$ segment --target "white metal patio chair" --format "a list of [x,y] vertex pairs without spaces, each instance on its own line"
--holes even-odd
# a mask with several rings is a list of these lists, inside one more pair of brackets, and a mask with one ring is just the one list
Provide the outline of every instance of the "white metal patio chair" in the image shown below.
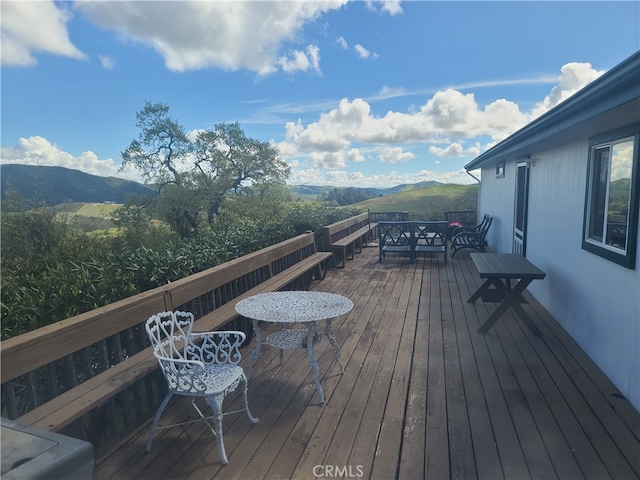
[[[163,411],[174,394],[195,397],[203,397],[212,408],[214,413],[212,417],[205,417],[197,406],[193,397],[192,403],[202,420],[207,423],[217,439],[219,453],[223,466],[228,463],[223,441],[222,422],[223,415],[222,408],[224,397],[236,389],[242,380],[243,386],[244,411],[253,423],[258,423],[258,419],[252,416],[249,410],[247,398],[248,382],[243,370],[238,364],[241,359],[240,346],[245,339],[245,333],[238,331],[192,332],[194,318],[190,312],[173,311],[157,313],[149,318],[145,325],[156,358],[168,383],[168,392],[155,415],[149,434],[146,449],[150,451],[154,433],[159,428],[168,428],[175,425],[158,427],[158,422]],[[214,420],[215,428],[208,422],[210,418]]]

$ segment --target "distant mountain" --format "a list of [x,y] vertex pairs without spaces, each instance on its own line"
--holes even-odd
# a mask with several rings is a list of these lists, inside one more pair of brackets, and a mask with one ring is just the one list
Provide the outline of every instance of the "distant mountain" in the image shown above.
[[[83,202],[91,203],[102,202],[124,203],[128,195],[154,195],[154,190],[137,182],[114,177],[105,177],[88,174],[77,170],[51,166],[32,166],[16,164],[0,165],[0,188],[1,198],[5,199],[7,192],[13,191],[26,201],[52,206],[66,203]],[[437,182],[432,181],[413,184],[404,184],[389,188],[362,188],[371,197],[385,196],[440,184]],[[290,190],[297,196],[313,200],[334,190],[335,186],[289,185]]]
[[[436,181],[426,181],[413,184],[403,184],[387,188],[377,188],[371,187],[362,189],[365,190],[373,197],[383,196],[412,190],[417,188],[421,188],[441,184]],[[314,198],[327,193],[337,187],[330,186],[321,186],[299,185],[290,185],[289,187],[294,194],[303,197],[310,197]]]
[[428,187],[436,185],[440,185],[442,183],[435,181],[425,181],[412,184],[404,184],[382,190],[382,195],[389,195],[408,191],[421,188]]
[[296,196],[304,198],[309,199],[315,200],[318,196],[328,193],[334,187],[326,186],[295,185],[288,185],[289,190]]
[[106,202],[123,203],[129,195],[147,195],[154,194],[153,190],[146,186],[136,182],[114,177],[102,177],[63,167],[43,166],[33,166],[14,164],[0,165],[0,186],[1,198],[5,199],[7,191],[13,191],[29,202],[33,201],[39,204],[54,205],[72,202]]

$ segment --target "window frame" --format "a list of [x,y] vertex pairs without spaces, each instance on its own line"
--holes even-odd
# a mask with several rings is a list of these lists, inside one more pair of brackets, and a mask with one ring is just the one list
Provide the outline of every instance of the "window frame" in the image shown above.
[[[589,138],[589,142],[584,211],[582,241],[582,249],[592,253],[629,269],[635,269],[638,234],[639,193],[639,165],[640,123],[628,126]],[[592,205],[594,201],[594,182],[592,176],[600,171],[596,164],[597,154],[602,149],[627,140],[633,140],[632,165],[628,214],[627,221],[627,238],[625,251],[606,244],[606,238],[599,241],[590,236]],[[610,186],[610,176],[607,174],[607,193]]]

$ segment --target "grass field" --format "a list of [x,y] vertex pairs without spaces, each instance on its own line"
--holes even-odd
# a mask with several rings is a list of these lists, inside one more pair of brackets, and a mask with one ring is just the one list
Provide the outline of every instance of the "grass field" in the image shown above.
[[75,214],[83,216],[90,217],[106,218],[111,216],[114,210],[123,205],[119,204],[113,204],[91,203],[84,203],[76,210]]
[[110,217],[115,209],[123,205],[122,204],[108,203],[87,203],[77,202],[75,203],[68,203],[59,205],[55,207],[57,212],[66,214],[71,217],[78,216],[106,219]]
[[[375,212],[394,211],[408,211],[411,220],[437,220],[444,219],[443,212],[453,210],[477,210],[478,185],[439,184],[375,198],[352,205],[364,211],[368,209]],[[55,207],[59,213],[64,213],[91,230],[91,219],[111,220],[112,212],[122,204],[87,203],[70,203]],[[96,229],[104,229],[109,225],[96,223]]]
[[368,209],[375,212],[396,211],[408,211],[411,220],[437,220],[444,219],[443,212],[454,210],[477,210],[478,185],[470,185],[440,184],[411,190],[395,194],[367,200],[353,205],[364,210]]

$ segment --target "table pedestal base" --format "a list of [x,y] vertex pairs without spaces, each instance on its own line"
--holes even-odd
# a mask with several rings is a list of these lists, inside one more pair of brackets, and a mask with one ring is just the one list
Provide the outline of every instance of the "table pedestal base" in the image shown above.
[[324,394],[320,382],[320,369],[314,353],[314,346],[320,342],[326,336],[334,350],[334,357],[340,367],[340,373],[343,374],[345,370],[339,355],[339,347],[335,339],[330,332],[331,323],[333,319],[327,319],[326,321],[324,332],[319,335],[316,331],[316,322],[310,322],[306,323],[307,329],[301,329],[283,328],[267,336],[263,342],[258,320],[253,319],[253,326],[256,337],[256,345],[248,359],[247,373],[246,373],[248,380],[251,376],[252,368],[259,354],[263,344],[280,349],[280,364],[282,364],[284,350],[295,349],[306,349],[310,363],[315,372],[315,383],[320,399],[320,403],[325,403]]

